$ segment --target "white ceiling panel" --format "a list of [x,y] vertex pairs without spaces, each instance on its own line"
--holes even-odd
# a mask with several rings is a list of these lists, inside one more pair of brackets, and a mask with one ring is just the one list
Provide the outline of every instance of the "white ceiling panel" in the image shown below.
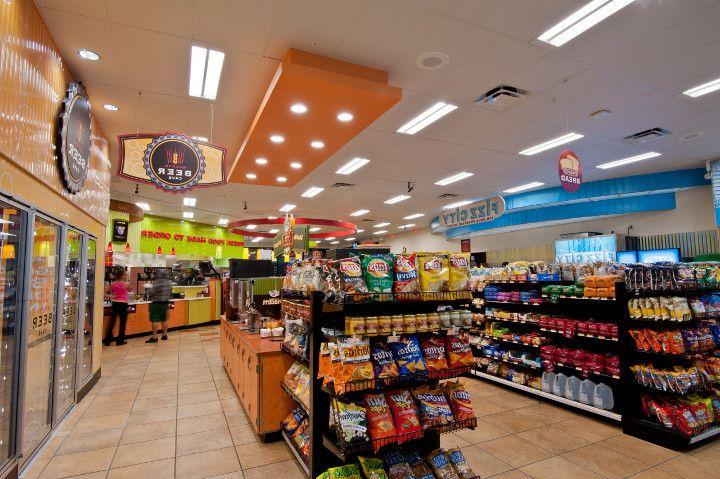
[[108,19],[107,9],[104,0],[38,0],[35,2],[38,7],[46,7],[87,17],[104,20]]
[[192,31],[194,21],[193,16],[193,7],[196,0],[104,0],[107,6],[108,16],[113,22],[126,25],[131,25],[144,29],[188,38]]
[[[93,114],[101,124],[109,123],[107,124],[117,123],[127,125],[137,125],[138,92],[135,90],[114,86],[97,83],[86,83],[86,87],[92,102]],[[103,108],[103,104],[115,104],[120,109],[117,111],[108,111]]]

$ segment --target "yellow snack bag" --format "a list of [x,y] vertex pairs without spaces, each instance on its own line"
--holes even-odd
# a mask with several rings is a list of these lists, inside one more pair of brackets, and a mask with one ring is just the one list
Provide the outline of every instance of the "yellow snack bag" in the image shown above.
[[448,291],[450,278],[448,254],[423,253],[419,253],[417,257],[418,259],[420,282],[421,292],[428,292]]
[[468,289],[470,274],[470,253],[451,253],[449,259],[449,289],[452,291],[462,291]]

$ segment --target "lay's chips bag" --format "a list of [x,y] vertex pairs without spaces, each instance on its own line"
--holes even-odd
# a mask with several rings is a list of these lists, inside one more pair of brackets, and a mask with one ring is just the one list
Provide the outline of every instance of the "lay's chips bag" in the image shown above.
[[399,254],[395,256],[394,271],[395,280],[393,288],[395,293],[417,293],[420,289],[418,279],[417,259],[416,254]]
[[463,291],[468,289],[470,274],[470,253],[451,253],[449,257],[449,289],[452,291]]
[[418,253],[417,255],[420,280],[420,287],[422,292],[429,292],[448,291],[450,278],[448,254],[432,253]]
[[362,270],[368,290],[372,293],[392,293],[393,283],[393,256],[388,254],[380,254],[376,255],[362,255]]

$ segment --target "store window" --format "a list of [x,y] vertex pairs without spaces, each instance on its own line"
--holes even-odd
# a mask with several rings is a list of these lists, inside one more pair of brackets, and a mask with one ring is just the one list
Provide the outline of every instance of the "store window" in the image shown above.
[[22,416],[22,451],[24,460],[30,457],[30,453],[40,444],[51,430],[52,416],[51,406],[52,398],[54,316],[56,303],[59,238],[59,225],[36,214],[33,225],[32,260],[30,283],[30,300],[25,333],[27,340],[25,363],[23,409]]
[[0,200],[0,299],[0,319],[1,323],[0,350],[0,468],[9,459],[12,452],[9,448],[11,437],[13,430],[15,408],[13,399],[17,376],[16,371],[16,325],[20,324],[20,273],[22,257],[22,245],[25,239],[25,233],[26,213]]
[[92,373],[92,345],[93,331],[94,309],[95,285],[95,267],[97,243],[95,239],[88,238],[87,243],[87,251],[85,260],[86,264],[85,295],[84,319],[79,331],[80,348],[78,361],[79,375],[80,387],[89,379]]

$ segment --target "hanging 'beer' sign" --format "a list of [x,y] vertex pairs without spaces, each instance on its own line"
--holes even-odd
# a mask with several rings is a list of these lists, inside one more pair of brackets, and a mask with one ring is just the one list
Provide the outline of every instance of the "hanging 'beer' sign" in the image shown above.
[[225,183],[225,149],[206,142],[200,142],[179,133],[167,133],[159,135],[145,134],[119,136],[120,156],[118,175],[136,181],[151,183],[163,190],[175,193],[188,191],[196,187],[211,186]]
[[60,153],[59,159],[63,180],[67,189],[72,193],[77,193],[81,190],[88,175],[92,136],[91,112],[88,96],[82,84],[78,82],[72,82],[68,88],[66,97],[63,101],[63,110],[60,121],[59,149]]

